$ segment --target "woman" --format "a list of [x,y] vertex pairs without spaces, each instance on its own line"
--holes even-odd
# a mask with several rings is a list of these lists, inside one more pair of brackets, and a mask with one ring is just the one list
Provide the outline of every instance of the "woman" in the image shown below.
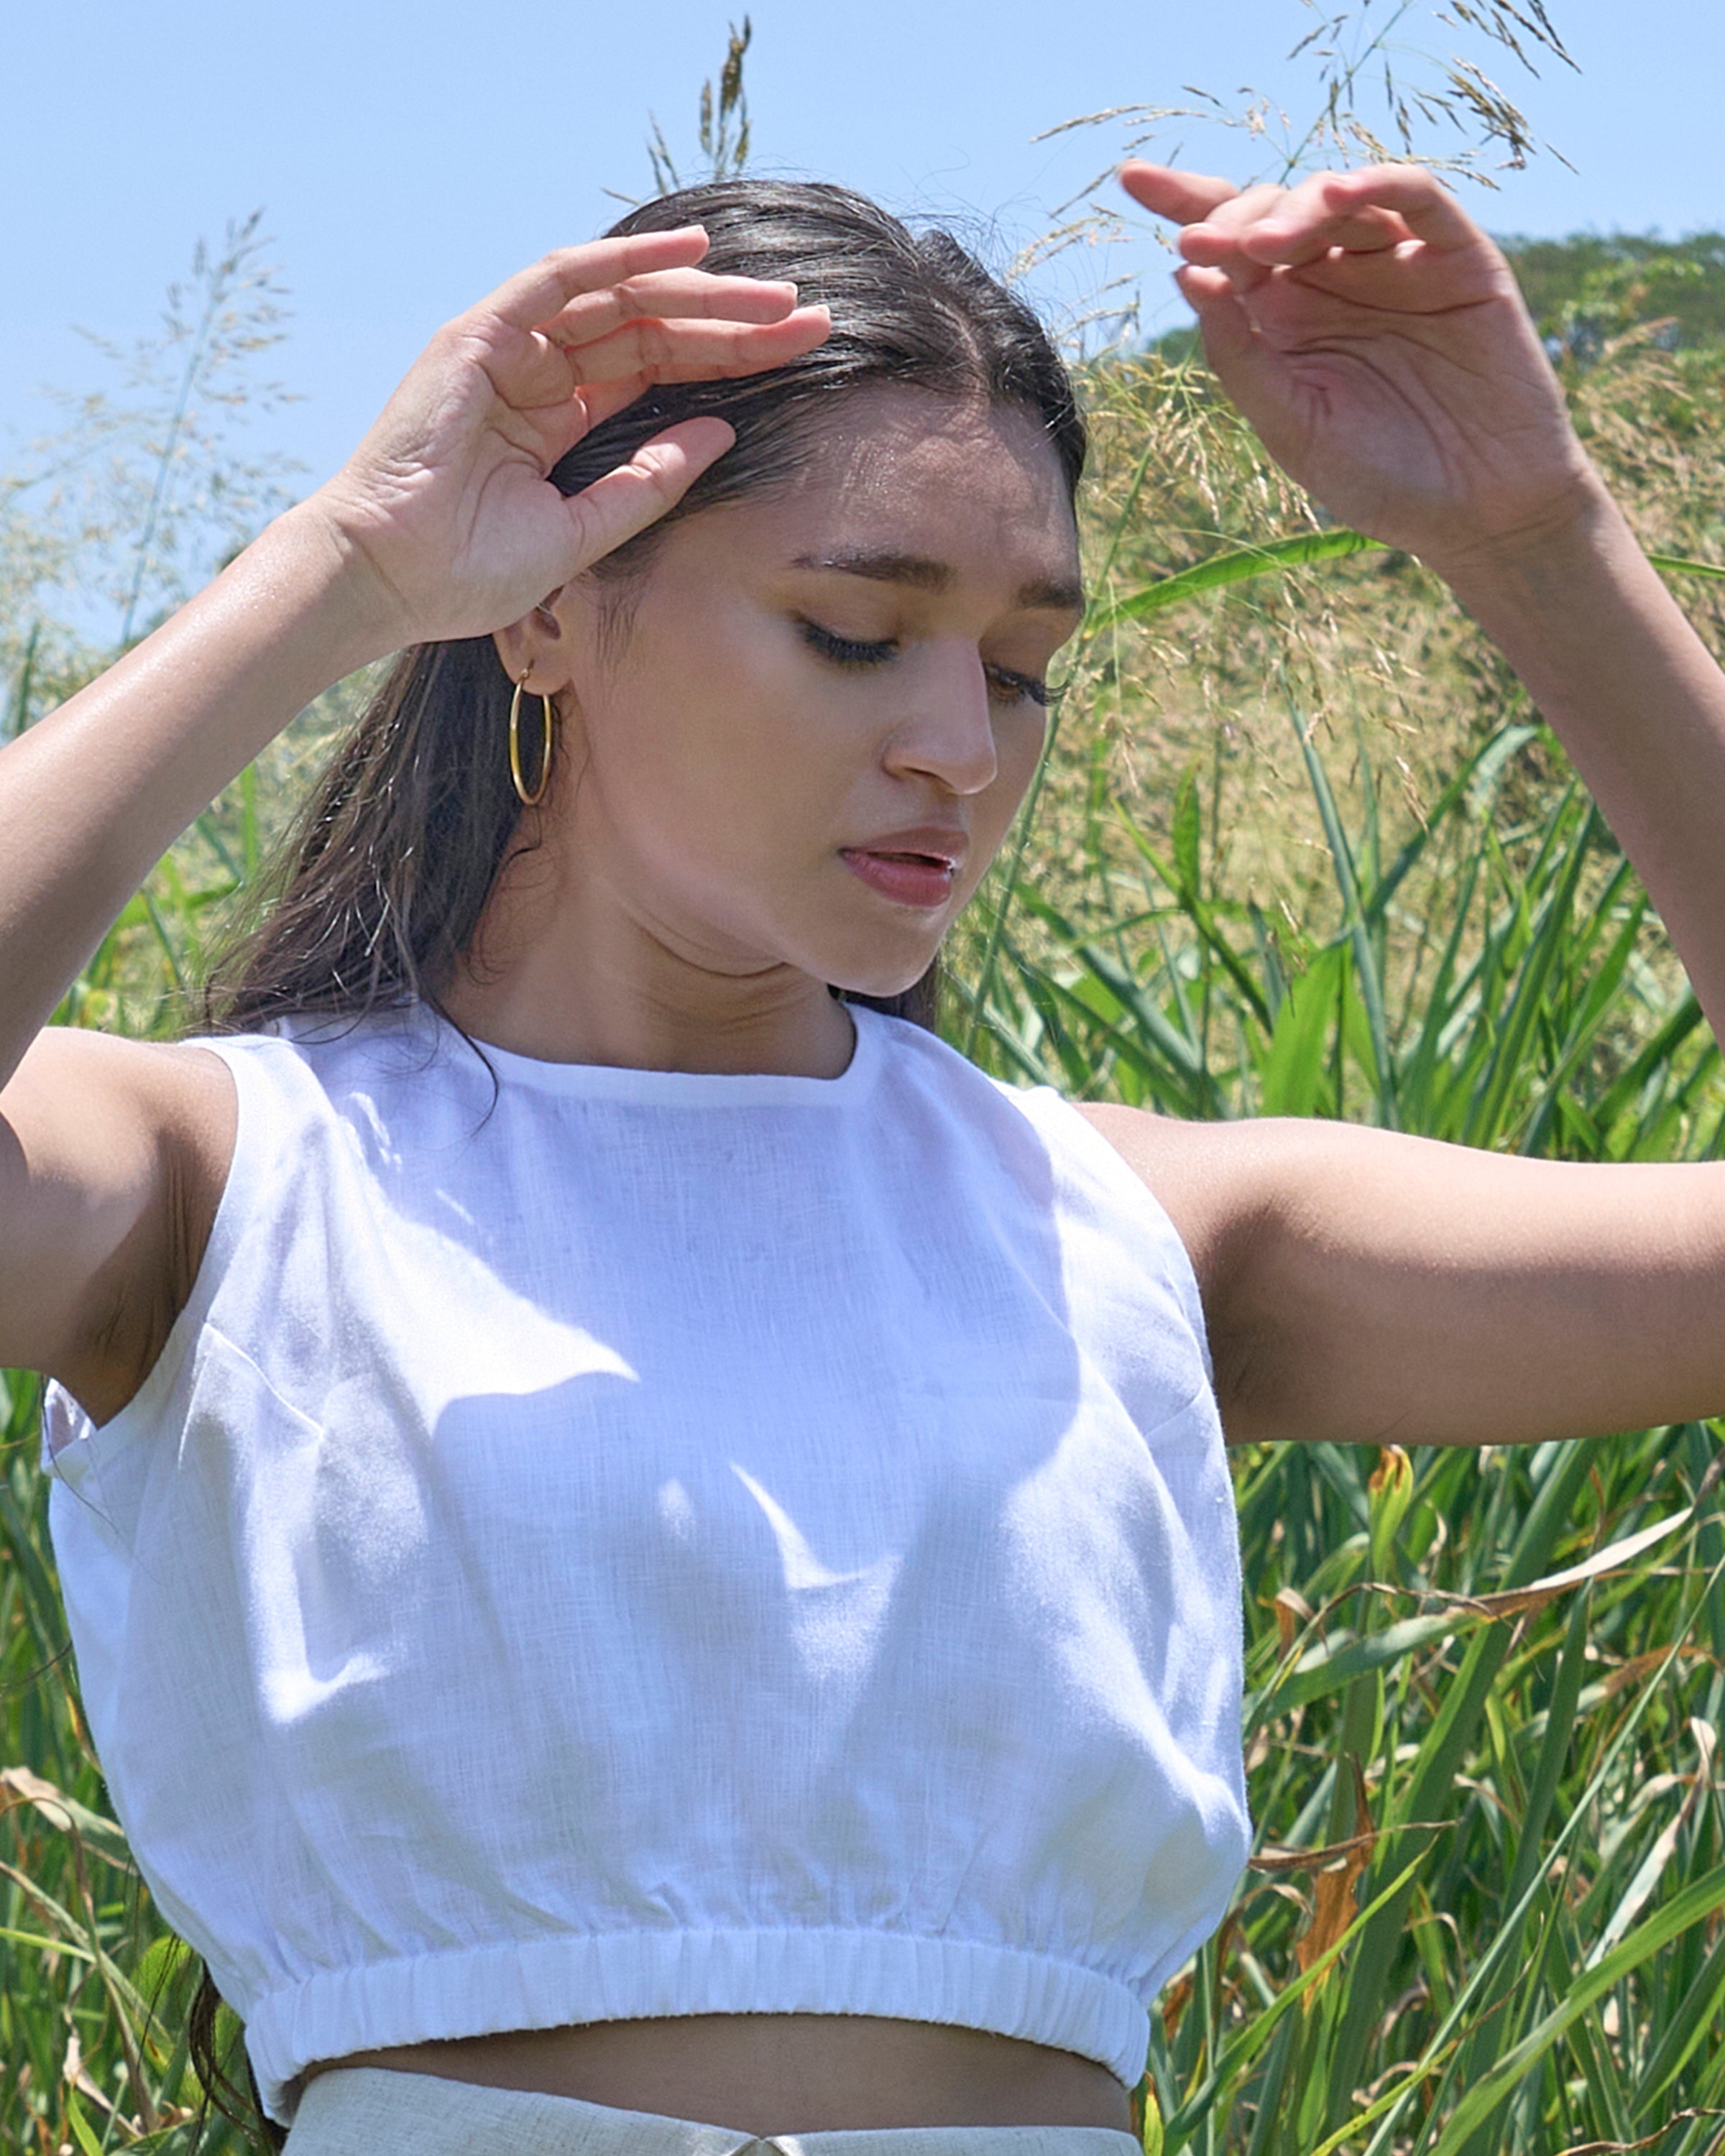
[[[961,253],[834,189],[733,182],[647,205],[603,241],[549,257],[438,334],[349,464],[172,620],[0,759],[0,1361],[46,1372],[54,1531],[89,1717],[115,1802],[157,1898],[241,2014],[263,2105],[297,2156],[366,2149],[712,2152],[849,2133],[843,2156],[1126,2156],[1150,1999],[1221,1917],[1245,1857],[1237,1557],[1221,1437],[1514,1443],[1697,1417],[1724,1406],[1725,1169],[1558,1166],[1316,1123],[1194,1128],[987,1081],[927,1030],[939,941],[999,844],[1038,757],[1049,664],[1080,618],[1074,498],[1084,439],[1061,367],[1031,318]],[[1129,166],[1128,189],[1183,227],[1182,278],[1219,374],[1279,458],[1337,515],[1424,557],[1503,644],[1633,850],[1717,1026],[1724,995],[1725,687],[1587,465],[1502,259],[1428,175],[1397,167],[1258,190]],[[44,1027],[90,948],[177,832],[324,685],[391,650],[407,654],[311,803],[273,911],[224,978],[200,1042],[154,1046]]]

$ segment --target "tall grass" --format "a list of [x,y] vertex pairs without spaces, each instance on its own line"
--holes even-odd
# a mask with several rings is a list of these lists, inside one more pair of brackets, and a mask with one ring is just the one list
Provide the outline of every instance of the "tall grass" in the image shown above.
[[[1717,2041],[1725,1984],[1725,1813],[1715,1765],[1725,1681],[1725,1533],[1713,1496],[1718,1434],[1693,1427],[1518,1452],[1249,1447],[1235,1461],[1250,1609],[1247,1738],[1260,1853],[1227,1927],[1168,1996],[1152,2048],[1150,2147],[1307,2156],[1326,2148],[1459,2153],[1640,2146],[1687,2153],[1725,2143],[1725,2058]],[[1535,729],[1499,727],[1472,751],[1420,831],[1389,854],[1373,822],[1346,830],[1302,711],[1288,711],[1330,844],[1340,920],[1328,937],[1273,937],[1260,909],[1206,878],[1203,792],[1194,775],[1178,791],[1166,853],[1118,808],[1139,862],[1136,886],[1087,924],[1048,902],[1021,869],[1014,906],[1046,932],[1040,955],[1024,947],[999,895],[988,993],[968,999],[975,1052],[1006,1074],[1188,1116],[1341,1115],[1474,1144],[1604,1161],[1712,1154],[1722,1137],[1718,1055],[1686,990],[1661,996],[1645,953],[1646,903],[1591,806],[1572,785],[1508,831],[1490,813],[1506,764]],[[1453,901],[1443,915],[1398,921],[1396,896],[1435,850]]]
[[[1270,2156],[1645,2146],[1673,2155],[1725,2145],[1725,1825],[1716,1758],[1725,1697],[1725,1542],[1714,1494],[1717,1432],[1695,1426],[1520,1452],[1251,1447],[1235,1458],[1249,1607],[1248,1756],[1259,1852],[1227,1925],[1160,2003],[1142,2097],[1147,2147]],[[987,1068],[1184,1116],[1337,1115],[1479,1145],[1591,1159],[1702,1158],[1721,1147],[1720,1059],[1630,869],[1536,718],[1466,654],[1466,627],[1428,621],[1451,712],[1442,783],[1409,788],[1381,674],[1328,669],[1329,639],[1373,634],[1387,648],[1413,593],[1341,534],[1296,531],[1281,547],[1212,542],[1202,565],[1142,573],[1143,470],[1192,383],[1135,380],[1136,444],[1118,412],[1088,539],[1098,593],[1033,808],[958,939],[952,1032]],[[21,2150],[184,2146],[193,2092],[179,2031],[185,1974],[111,1825],[69,1666],[35,1459],[35,1383],[9,1380],[0,1507],[0,1728],[8,1804],[0,1836],[0,2138]],[[146,1034],[172,1028],[217,909],[252,870],[268,832],[254,773],[175,850],[104,943],[60,1015]],[[1260,830],[1242,857],[1229,807],[1240,784],[1220,735],[1161,793],[1109,777],[1122,742],[1171,725],[1157,667],[1268,637],[1281,654],[1260,689],[1315,839],[1302,839],[1286,784],[1262,793],[1282,852]],[[1221,525],[1251,511],[1253,487],[1215,487]]]
[[[1249,1609],[1248,1755],[1259,1851],[1228,1924],[1163,1999],[1145,2092],[1146,2148],[1284,2156],[1655,2148],[1669,2156],[1725,2147],[1725,1820],[1717,1755],[1725,1685],[1725,1528],[1717,1507],[1718,1430],[1711,1424],[1528,1449],[1247,1448],[1235,1460]],[[1310,527],[1274,543],[1217,544],[1196,564],[1121,573],[1137,530],[1178,531],[1143,514],[1146,485],[1189,485],[1157,440],[1189,385],[1153,378],[1136,454],[1116,444],[1116,513],[1091,536],[1099,588],[1033,804],[968,932],[956,1031],[972,1055],[1002,1075],[1186,1116],[1340,1116],[1476,1146],[1601,1162],[1711,1157],[1725,1138],[1719,1054],[1622,854],[1535,713],[1423,589],[1421,650],[1442,654],[1442,782],[1409,786],[1397,670],[1337,665],[1337,641],[1384,654],[1401,633],[1400,569],[1350,534]],[[1109,716],[1168,731],[1168,704],[1212,696],[1210,752],[1147,802],[1122,767]],[[1265,734],[1231,769],[1224,701],[1266,640],[1255,718],[1281,726],[1280,778],[1265,783]],[[1630,339],[1618,373],[1589,388],[1611,411],[1670,394],[1672,381]],[[1714,633],[1709,564],[1656,554]],[[1634,504],[1645,526],[1668,531],[1682,511],[1645,481]],[[1242,848],[1228,808],[1247,784],[1260,794],[1256,841]],[[1238,508],[1240,491],[1214,484],[1230,443],[1211,429],[1209,499]],[[1125,625],[1163,639],[1124,657],[1116,639]],[[1217,670],[1207,690],[1192,675],[1208,638]]]
[[[992,1071],[1185,1116],[1337,1116],[1486,1147],[1581,1159],[1701,1158],[1722,1151],[1725,1093],[1718,1054],[1632,872],[1504,666],[1415,564],[1323,526],[1193,367],[1144,356],[1098,365],[1087,384],[1099,453],[1085,537],[1095,599],[1026,813],[953,945],[950,1036]],[[1146,2150],[1236,2156],[1465,2156],[1640,2149],[1680,2156],[1725,2150],[1725,1826],[1717,1752],[1725,1701],[1725,1537],[1717,1492],[1720,1430],[1710,1424],[1480,1453],[1327,1445],[1247,1448],[1235,1456],[1247,1601],[1247,1766],[1258,1844],[1228,1922],[1159,2000],[1138,2104]],[[190,2148],[195,2094],[182,2035],[190,1973],[137,1878],[88,1742],[45,1525],[35,1378],[13,1373],[0,1394],[0,2148],[36,2153]],[[1566,368],[1578,424],[1707,637],[1725,649],[1719,588],[1681,564],[1725,561],[1725,364],[1716,352],[1667,352],[1633,325]],[[147,1037],[174,1031],[221,910],[251,875],[321,747],[362,685],[326,699],[200,819],[118,921],[57,1016]],[[0,624],[13,726],[95,663],[64,635],[32,636],[39,595],[26,580]],[[218,2120],[202,2145],[223,2156],[243,2144]]]

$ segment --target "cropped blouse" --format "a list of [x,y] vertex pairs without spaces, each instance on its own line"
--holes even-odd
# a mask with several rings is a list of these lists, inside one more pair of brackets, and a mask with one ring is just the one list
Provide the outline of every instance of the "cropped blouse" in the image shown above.
[[1074,2051],[1139,2080],[1154,1994],[1221,1920],[1249,1845],[1240,1747],[1241,1624],[1236,1526],[1193,1270],[1166,1214],[1107,1143],[1055,1091],[993,1081],[925,1030],[855,1005],[856,1047],[841,1076],[703,1075],[547,1062],[470,1042],[426,1010],[209,1040],[238,1087],[238,1143],[195,1288],[141,1391],[100,1427],[56,1384],[44,1414],[51,1529],[91,1737],[142,1876],[239,2015],[267,2111],[290,2123],[309,2062],[429,2040],[619,2019],[729,2012],[864,2014],[960,2025]]

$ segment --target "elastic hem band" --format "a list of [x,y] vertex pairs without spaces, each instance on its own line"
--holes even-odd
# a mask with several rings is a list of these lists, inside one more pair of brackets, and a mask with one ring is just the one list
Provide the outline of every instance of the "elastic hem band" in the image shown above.
[[845,2013],[957,2025],[1069,2051],[1106,2066],[1129,2088],[1141,2080],[1148,2049],[1149,2014],[1135,1994],[1114,1979],[1065,1959],[974,1942],[878,1932],[814,1928],[642,1931],[553,1938],[413,1957],[321,1973],[265,1994],[245,2013],[246,2043],[266,2112],[290,2125],[298,2075],[311,2063],[411,2043],[595,2022],[722,2013]]

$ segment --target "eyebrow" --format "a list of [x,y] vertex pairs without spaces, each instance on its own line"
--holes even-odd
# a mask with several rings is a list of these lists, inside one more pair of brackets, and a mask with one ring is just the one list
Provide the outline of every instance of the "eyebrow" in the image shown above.
[[[886,551],[864,550],[795,557],[793,566],[798,568],[839,572],[899,584],[937,594],[949,589],[955,579],[951,565],[932,558]],[[1081,611],[1086,603],[1082,586],[1069,579],[1034,579],[1020,587],[1016,598],[1019,608]]]

